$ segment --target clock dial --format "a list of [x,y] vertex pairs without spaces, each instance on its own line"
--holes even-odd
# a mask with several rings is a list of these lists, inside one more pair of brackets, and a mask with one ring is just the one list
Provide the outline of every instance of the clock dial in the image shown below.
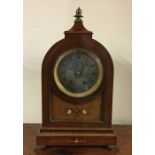
[[102,73],[103,71],[102,66],[97,56],[92,53],[92,52],[85,49],[81,49],[76,48],[78,49],[73,49],[66,52],[61,56],[59,58],[56,64],[55,75],[55,80],[58,86],[64,93],[73,97],[82,97],[87,96],[94,92],[98,87],[101,82],[102,78]]

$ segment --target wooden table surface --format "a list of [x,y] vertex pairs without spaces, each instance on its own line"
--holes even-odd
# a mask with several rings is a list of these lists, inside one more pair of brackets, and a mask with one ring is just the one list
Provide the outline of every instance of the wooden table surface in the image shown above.
[[114,125],[113,127],[117,134],[117,142],[119,150],[109,150],[102,148],[95,148],[91,147],[87,148],[78,147],[66,148],[54,148],[43,150],[36,150],[34,149],[36,145],[35,146],[35,142],[36,134],[40,127],[40,124],[24,124],[24,129],[23,127],[24,133],[24,143],[23,141],[24,148],[23,152],[24,151],[23,155],[131,155],[132,149],[132,137],[131,139],[132,133],[132,126],[130,125]]

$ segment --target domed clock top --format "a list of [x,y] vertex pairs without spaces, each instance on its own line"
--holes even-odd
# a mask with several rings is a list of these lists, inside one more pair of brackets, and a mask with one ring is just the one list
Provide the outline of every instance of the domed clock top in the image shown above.
[[[101,62],[99,58],[95,53],[96,52],[89,49],[82,47],[79,46],[62,51],[62,54],[60,54],[55,63],[54,70],[54,79],[57,86],[60,91],[66,95],[70,97],[79,98],[85,97],[93,94],[99,87],[103,79],[103,67]],[[76,35],[81,33],[92,35],[92,33],[84,28],[81,18],[83,17],[82,15],[82,11],[79,7],[76,11],[76,15],[73,17],[76,17],[75,23],[73,27],[68,31],[65,32],[66,34],[70,32],[70,34],[74,34],[75,33]]]
[[84,33],[90,35],[91,38],[92,32],[88,30],[84,27],[83,22],[81,18],[83,18],[82,13],[82,9],[81,11],[80,7],[76,10],[76,14],[73,16],[76,18],[73,26],[70,30],[66,31],[65,30],[65,35],[68,34],[72,34],[76,33],[77,34]]

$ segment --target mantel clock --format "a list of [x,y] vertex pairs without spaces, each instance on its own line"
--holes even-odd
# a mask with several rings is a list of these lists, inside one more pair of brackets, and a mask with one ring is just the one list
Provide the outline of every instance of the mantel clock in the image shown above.
[[112,101],[113,79],[113,63],[110,54],[102,44],[92,38],[92,32],[87,30],[83,25],[82,18],[82,12],[79,7],[76,11],[74,26],[69,30],[64,32],[65,34],[65,38],[59,41],[52,46],[47,53],[43,61],[42,68],[42,126],[37,136],[37,145],[52,146],[105,146],[116,145],[116,136],[112,128]]

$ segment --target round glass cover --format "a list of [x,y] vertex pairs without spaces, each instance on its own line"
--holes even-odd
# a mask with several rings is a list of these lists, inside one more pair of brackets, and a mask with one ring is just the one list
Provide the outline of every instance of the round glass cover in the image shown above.
[[72,49],[65,52],[61,55],[59,57],[56,62],[54,69],[54,78],[57,85],[60,90],[67,95],[73,97],[85,97],[92,94],[92,93],[96,91],[100,84],[101,84],[103,76],[103,68],[101,63],[97,56],[89,50],[87,49],[79,48],[75,48],[77,49]]

